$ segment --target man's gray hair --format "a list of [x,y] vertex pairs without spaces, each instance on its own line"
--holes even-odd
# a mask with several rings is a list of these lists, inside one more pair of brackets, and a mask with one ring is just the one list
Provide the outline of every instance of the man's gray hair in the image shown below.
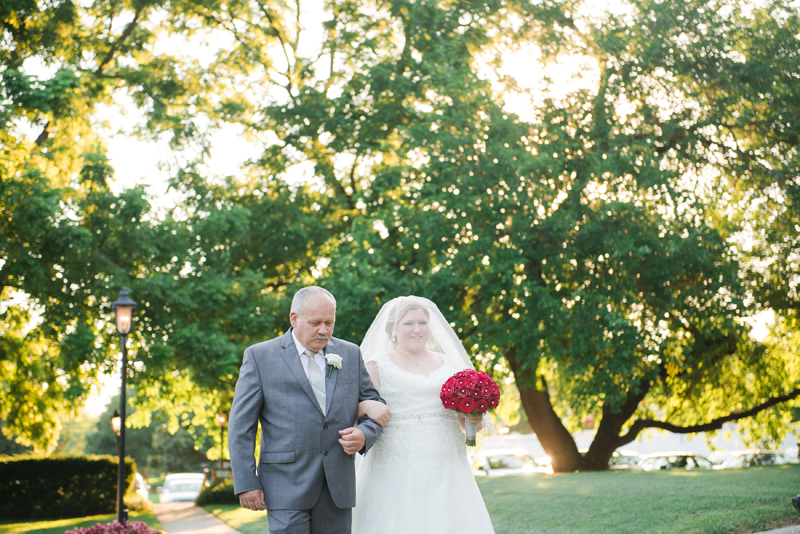
[[302,308],[308,297],[317,294],[321,294],[330,298],[334,305],[334,309],[336,306],[336,300],[332,293],[326,289],[319,286],[309,286],[301,289],[296,292],[293,298],[290,313],[294,313],[300,316]]

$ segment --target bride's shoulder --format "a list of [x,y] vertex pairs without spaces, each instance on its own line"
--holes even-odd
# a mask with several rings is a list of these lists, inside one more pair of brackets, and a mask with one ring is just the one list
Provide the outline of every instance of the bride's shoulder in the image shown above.
[[386,359],[388,359],[388,353],[381,353],[371,357],[365,361],[365,366],[367,371],[374,380],[380,380],[380,377],[386,374],[388,370],[386,363]]
[[386,361],[389,357],[388,352],[382,352],[368,358],[364,361],[368,365],[381,364]]

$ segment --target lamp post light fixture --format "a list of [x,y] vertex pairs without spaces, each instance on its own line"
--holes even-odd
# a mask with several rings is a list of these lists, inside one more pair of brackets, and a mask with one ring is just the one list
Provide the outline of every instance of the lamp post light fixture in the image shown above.
[[220,428],[221,433],[220,456],[220,470],[224,469],[223,463],[224,453],[224,434],[225,428],[227,424],[227,414],[221,411],[216,414],[215,419],[217,424]]
[[117,452],[119,455],[119,438],[121,430],[121,418],[118,410],[115,409],[113,414],[110,419],[111,426],[113,431],[114,431],[116,440]]
[[123,288],[119,295],[119,299],[111,304],[115,314],[116,329],[119,335],[122,352],[120,405],[118,422],[115,426],[113,416],[112,423],[118,436],[118,452],[119,456],[117,497],[118,513],[118,523],[123,524],[127,523],[127,511],[124,507],[125,473],[125,432],[126,398],[127,358],[127,336],[131,332],[133,316],[137,303],[131,300],[127,288]]

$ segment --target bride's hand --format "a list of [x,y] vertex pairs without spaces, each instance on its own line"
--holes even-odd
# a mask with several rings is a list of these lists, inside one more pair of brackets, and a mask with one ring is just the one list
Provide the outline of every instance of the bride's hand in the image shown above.
[[464,416],[471,422],[477,425],[478,424],[482,423],[483,417],[484,416],[480,415],[469,414]]
[[371,400],[365,400],[358,403],[358,419],[365,416],[375,421],[383,427],[391,419],[392,415],[391,410],[384,404],[380,402]]
[[465,420],[468,420],[473,423],[477,425],[477,430],[481,430],[483,427],[482,423],[483,417],[482,415],[472,414],[467,415],[460,415],[459,418],[460,425],[463,431],[465,428]]

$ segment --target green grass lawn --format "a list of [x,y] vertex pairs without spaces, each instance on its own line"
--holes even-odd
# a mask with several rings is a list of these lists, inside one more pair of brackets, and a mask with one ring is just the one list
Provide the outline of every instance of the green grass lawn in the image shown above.
[[237,505],[208,505],[203,508],[213,514],[236,530],[244,534],[263,534],[267,533],[267,523],[266,512],[257,512],[245,509]]
[[[79,518],[57,520],[22,522],[0,521],[0,534],[61,534],[76,527],[87,527],[92,526],[98,523],[108,523],[116,519],[116,514],[109,514],[107,515],[102,515]],[[148,524],[151,528],[162,530],[162,526],[153,513],[149,511],[142,511],[140,512],[130,512],[129,519],[132,522],[142,521]]]
[[[607,472],[552,475],[486,478],[477,479],[497,534],[746,534],[800,523],[800,516],[791,504],[791,498],[800,493],[800,465],[711,471]],[[265,514],[249,511],[234,505],[210,505],[205,508],[244,534],[263,534],[267,529]]]
[[793,524],[800,524],[800,516],[791,504],[791,498],[800,492],[800,465],[712,471],[611,472],[565,474],[548,476],[504,477],[477,479],[497,534],[643,534],[647,533],[736,534],[756,532]]
[[[713,471],[610,472],[487,478],[477,479],[497,534],[744,534],[800,523],[800,516],[791,504],[791,498],[800,492],[800,465]],[[74,527],[112,521],[113,514],[88,518],[20,523],[0,522],[0,534],[42,533],[61,534]],[[267,530],[266,513],[249,511],[234,505],[210,505],[205,508],[243,534],[264,534]],[[161,526],[151,512],[131,513],[131,521],[144,521],[158,530]]]

